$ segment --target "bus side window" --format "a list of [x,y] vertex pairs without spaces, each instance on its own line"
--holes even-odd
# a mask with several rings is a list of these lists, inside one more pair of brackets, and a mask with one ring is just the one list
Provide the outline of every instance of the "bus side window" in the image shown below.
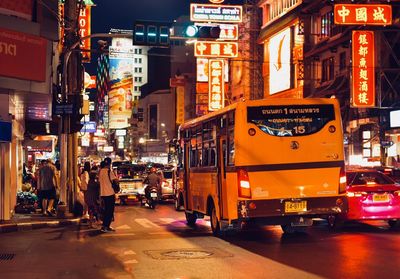
[[216,153],[215,148],[212,148],[210,154],[210,166],[215,166],[216,158]]

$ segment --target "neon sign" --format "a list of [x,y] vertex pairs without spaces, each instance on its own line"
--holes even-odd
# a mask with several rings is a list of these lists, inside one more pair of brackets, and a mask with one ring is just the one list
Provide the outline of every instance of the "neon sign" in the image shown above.
[[334,4],[334,23],[340,25],[382,25],[384,26],[392,24],[392,9],[391,5],[369,4]]

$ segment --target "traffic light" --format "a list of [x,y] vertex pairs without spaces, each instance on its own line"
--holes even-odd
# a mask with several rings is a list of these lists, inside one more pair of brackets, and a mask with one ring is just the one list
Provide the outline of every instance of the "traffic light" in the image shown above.
[[169,46],[170,40],[170,31],[171,23],[167,22],[147,21],[135,21],[133,31],[134,31],[133,38],[133,45],[139,45],[152,46],[165,47]]
[[212,39],[218,39],[220,35],[221,29],[219,26],[206,26],[190,25],[185,28],[184,32],[184,36],[189,38]]

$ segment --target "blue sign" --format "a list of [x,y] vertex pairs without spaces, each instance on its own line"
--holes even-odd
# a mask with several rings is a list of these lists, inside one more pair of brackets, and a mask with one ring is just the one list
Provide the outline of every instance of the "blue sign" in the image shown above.
[[12,136],[12,126],[11,122],[6,122],[0,121],[0,142],[11,142]]
[[86,133],[84,132],[89,133],[95,133],[97,130],[97,126],[96,122],[91,121],[83,123],[83,128],[82,126],[81,132]]

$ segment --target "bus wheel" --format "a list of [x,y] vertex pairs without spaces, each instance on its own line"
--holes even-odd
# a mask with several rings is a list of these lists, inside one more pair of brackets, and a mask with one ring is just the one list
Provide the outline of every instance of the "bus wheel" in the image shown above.
[[292,234],[296,232],[295,227],[290,224],[283,224],[285,225],[281,225],[282,231],[286,234]]
[[190,226],[194,226],[196,222],[197,218],[197,217],[196,213],[191,213],[185,212],[186,220],[188,225]]
[[220,223],[218,220],[215,207],[213,203],[211,206],[211,214],[210,218],[211,228],[214,236],[222,236],[221,228],[220,227]]

